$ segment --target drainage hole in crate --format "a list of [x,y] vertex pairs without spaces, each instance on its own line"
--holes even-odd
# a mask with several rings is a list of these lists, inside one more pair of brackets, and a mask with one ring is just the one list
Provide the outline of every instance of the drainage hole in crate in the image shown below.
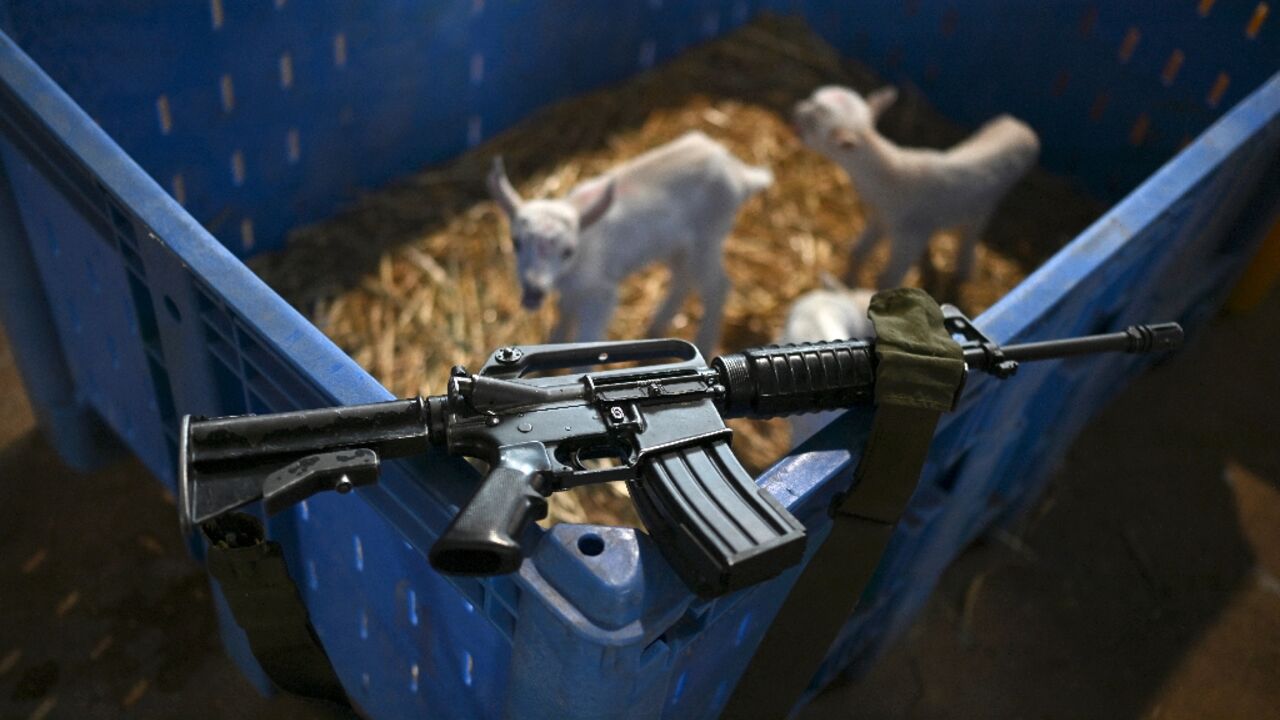
[[577,547],[582,554],[589,556],[599,556],[603,551],[605,546],[604,541],[598,534],[592,533],[586,533],[578,538]]
[[1216,108],[1221,101],[1230,84],[1230,77],[1228,73],[1220,71],[1206,99],[1207,104],[1211,108]]
[[182,319],[182,316],[180,311],[176,304],[170,296],[166,295],[163,298],[163,304],[167,312],[174,322],[181,323]]
[[293,63],[291,54],[286,52],[281,55],[279,59],[279,63],[280,85],[282,90],[288,90],[292,86],[294,79]]
[[304,522],[309,520],[309,506],[306,500],[304,500],[299,503],[299,513],[300,517]]
[[470,688],[473,683],[474,661],[472,655],[468,652],[464,650],[462,667],[464,684]]
[[646,39],[641,42],[638,58],[638,64],[643,69],[648,69],[653,66],[656,58],[656,42],[652,39]]
[[1132,57],[1141,39],[1141,31],[1135,26],[1129,28],[1122,42],[1117,54],[1119,62],[1123,64],[1128,63]]
[[1185,55],[1181,49],[1175,49],[1171,54],[1166,62],[1161,74],[1162,83],[1167,87],[1172,86],[1175,81],[1185,59]]
[[417,693],[419,689],[419,683],[420,671],[418,663],[413,663],[410,668],[410,684],[409,688],[411,693]]
[[752,615],[749,611],[741,620],[735,637],[735,646],[743,643],[750,626],[750,622]]
[[1094,102],[1091,107],[1089,114],[1089,119],[1094,122],[1098,122],[1103,116],[1110,100],[1109,93],[1102,91],[1096,97]]
[[713,709],[720,709],[727,696],[729,687],[727,681],[722,681],[717,687],[712,703]]
[[1081,37],[1087,39],[1091,36],[1094,29],[1098,18],[1098,11],[1096,5],[1092,4],[1085,8],[1080,20],[1079,31]]
[[186,206],[186,193],[184,176],[180,173],[176,173],[172,178],[171,183],[172,194],[176,202],[180,205]]
[[286,134],[286,153],[287,159],[290,164],[296,164],[300,158],[300,134],[298,128],[290,128]]
[[162,94],[157,97],[156,106],[158,121],[161,133],[168,136],[172,129],[172,119],[169,101],[166,95]]
[[1259,2],[1246,28],[1246,36],[1251,40],[1257,37],[1265,20],[1269,13],[1269,5],[1265,2]]
[[357,535],[353,535],[354,566],[357,571],[363,571],[363,556],[362,543],[360,537]]
[[409,589],[407,594],[408,618],[411,625],[416,626],[419,624],[419,619],[417,610],[416,593],[413,589]]
[[362,609],[359,618],[359,635],[362,640],[367,640],[369,633],[368,627],[369,625],[367,610]]
[[347,61],[347,42],[345,34],[340,32],[335,35],[333,43],[334,65],[340,68],[345,66]]
[[250,218],[244,218],[241,222],[240,226],[242,246],[246,251],[253,249],[255,243],[253,223]]
[[368,694],[371,684],[371,679],[369,673],[365,672],[366,673],[362,673],[361,683],[363,691]]
[[314,591],[318,590],[318,575],[316,565],[314,561],[308,561],[307,566],[307,579],[310,590]]
[[1151,115],[1144,113],[1137,116],[1139,118],[1133,122],[1133,127],[1129,129],[1129,143],[1135,147],[1141,147],[1142,143],[1147,141],[1147,133],[1151,127]]
[[237,148],[232,154],[230,160],[232,175],[232,183],[237,187],[243,185],[245,178],[245,162],[243,152]]
[[685,687],[688,673],[685,671],[678,677],[677,682],[670,701],[671,704],[676,704],[679,700]]
[[219,79],[219,88],[221,104],[223,111],[228,114],[234,110],[235,104],[235,99],[234,82],[232,78],[229,74],[223,74]]

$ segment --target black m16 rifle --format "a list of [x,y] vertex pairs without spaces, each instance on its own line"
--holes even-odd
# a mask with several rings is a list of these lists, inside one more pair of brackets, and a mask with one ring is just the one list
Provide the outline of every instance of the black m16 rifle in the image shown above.
[[[487,462],[488,474],[429,553],[433,567],[448,574],[487,575],[515,572],[522,560],[521,535],[531,522],[544,516],[551,492],[591,483],[625,480],[644,524],[681,577],[699,594],[709,598],[770,578],[801,560],[805,543],[804,526],[752,480],[730,450],[729,416],[761,418],[852,407],[872,403],[876,362],[874,341],[860,339],[758,348],[721,356],[706,364],[694,346],[681,340],[662,340],[506,347],[497,350],[475,375],[455,367],[445,394],[371,404],[276,414],[209,419],[183,418],[180,454],[181,513],[187,527],[212,521],[259,498],[270,515],[323,489],[341,492],[376,481],[380,460],[426,452],[432,446]],[[1181,344],[1182,330],[1176,323],[1132,326],[1124,332],[1004,347],[991,343],[956,308],[944,306],[945,329],[962,338],[966,367],[1004,378],[1014,373],[1018,362],[1097,352],[1147,352],[1173,349]],[[590,372],[574,370],[591,364],[663,360],[675,362]],[[615,464],[598,468],[591,460],[609,458]],[[557,369],[570,374],[533,377]]]

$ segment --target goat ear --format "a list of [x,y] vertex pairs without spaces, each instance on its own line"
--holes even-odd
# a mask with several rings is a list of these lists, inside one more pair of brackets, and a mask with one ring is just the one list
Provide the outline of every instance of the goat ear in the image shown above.
[[826,290],[835,292],[848,291],[848,287],[833,275],[825,271],[819,273],[819,279],[822,286]]
[[858,133],[850,128],[834,128],[830,134],[830,140],[836,146],[844,150],[852,150],[858,147],[861,143],[861,139]]
[[877,120],[898,99],[898,91],[896,87],[892,86],[885,86],[872,92],[867,96],[866,100],[873,118],[873,120]]
[[514,217],[523,202],[509,180],[506,173],[502,156],[494,156],[491,169],[487,177],[487,185],[490,195],[508,217]]
[[594,183],[583,189],[572,194],[570,201],[577,209],[579,213],[579,230],[585,229],[603,217],[611,206],[615,195],[615,182],[612,178],[606,181]]

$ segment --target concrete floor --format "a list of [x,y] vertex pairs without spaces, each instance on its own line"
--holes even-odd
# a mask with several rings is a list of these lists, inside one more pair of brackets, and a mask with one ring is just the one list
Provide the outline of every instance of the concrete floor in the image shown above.
[[[803,718],[1271,717],[1280,701],[1280,377],[1280,292],[1249,314],[1224,318],[1180,355],[1137,382],[1078,440],[1050,495],[1024,526],[973,548],[949,571],[917,623],[866,679],[831,688],[803,713]],[[36,430],[6,344],[0,341],[0,718],[103,717],[312,718],[321,714],[293,700],[260,698],[221,653],[203,571],[186,557],[177,536],[172,499],[131,459],[86,476],[65,470]]]

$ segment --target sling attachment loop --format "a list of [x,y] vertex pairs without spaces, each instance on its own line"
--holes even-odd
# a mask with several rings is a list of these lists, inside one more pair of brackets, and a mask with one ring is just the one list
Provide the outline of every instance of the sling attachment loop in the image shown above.
[[871,432],[848,492],[836,497],[829,509],[833,529],[804,569],[765,635],[724,710],[723,717],[777,720],[786,716],[809,687],[842,628],[846,625],[874,574],[895,527],[915,489],[941,413],[950,410],[966,373],[962,350],[944,328],[942,311],[934,300],[921,290],[904,288],[877,293],[872,299],[869,313],[877,332],[876,348],[875,411]]

